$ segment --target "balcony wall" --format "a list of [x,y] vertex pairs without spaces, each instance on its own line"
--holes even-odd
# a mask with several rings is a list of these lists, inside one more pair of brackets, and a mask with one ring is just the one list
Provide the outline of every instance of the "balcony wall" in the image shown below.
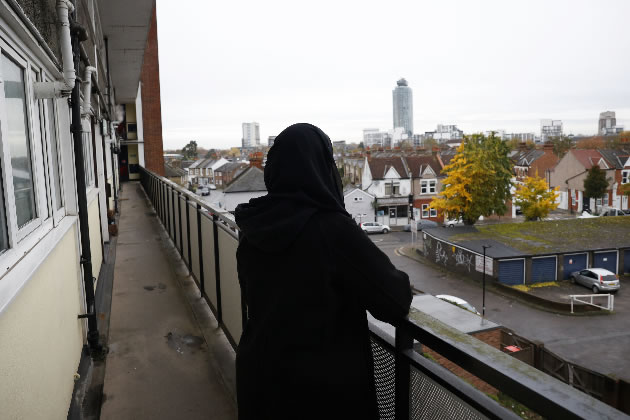
[[[408,319],[396,327],[370,324],[371,337],[379,413],[381,419],[436,418],[520,418],[512,412],[439,364],[423,356],[423,345],[526,407],[532,412],[547,418],[630,418],[619,411],[466,334],[452,328],[421,312],[412,311]],[[167,179],[141,168],[141,182],[161,221],[222,328],[232,345],[236,348],[247,316],[247,309],[241,297],[236,266],[236,249],[238,245],[238,228],[230,214],[209,205],[193,194]]]

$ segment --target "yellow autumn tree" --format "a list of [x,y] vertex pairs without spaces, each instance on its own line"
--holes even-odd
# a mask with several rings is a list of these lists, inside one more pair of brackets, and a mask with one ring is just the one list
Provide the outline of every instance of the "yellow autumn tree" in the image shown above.
[[440,196],[433,199],[430,206],[435,209],[449,219],[461,218],[466,225],[472,225],[482,216],[488,216],[492,214],[504,214],[507,209],[506,201],[510,199],[511,175],[510,161],[507,155],[509,148],[502,140],[493,133],[489,136],[478,135],[466,136],[448,165],[444,167],[442,172],[446,174],[446,178],[442,182],[443,188]]
[[530,221],[544,219],[550,211],[555,210],[558,206],[556,201],[559,195],[557,187],[550,191],[547,181],[537,176],[525,178],[524,183],[519,185],[515,193],[514,200],[515,204],[520,205],[525,218]]

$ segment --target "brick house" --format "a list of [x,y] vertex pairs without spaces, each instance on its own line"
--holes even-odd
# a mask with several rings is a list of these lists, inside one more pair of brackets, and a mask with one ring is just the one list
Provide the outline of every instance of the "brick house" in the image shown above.
[[517,183],[522,183],[527,176],[532,177],[536,176],[546,179],[549,183],[549,171],[558,163],[559,159],[557,155],[553,153],[553,145],[547,142],[542,149],[524,150],[520,150],[513,156],[515,181]]
[[438,154],[431,155],[418,155],[406,157],[407,164],[411,175],[412,181],[413,206],[419,214],[420,218],[432,220],[438,222],[443,222],[443,216],[430,206],[431,201],[440,194],[442,187],[441,181],[445,176],[441,173],[443,166]]
[[219,188],[223,188],[226,186],[249,166],[246,162],[238,161],[236,162],[230,162],[226,163],[218,168],[214,170],[214,175],[215,185]]
[[[611,199],[617,170],[614,164],[608,161],[599,150],[593,149],[571,149],[557,164],[550,172],[550,188],[558,187],[560,194],[560,201],[559,208],[568,210],[572,212],[581,212],[585,209],[594,209],[595,205],[602,206],[608,206],[612,205]],[[601,199],[589,199],[584,196],[584,181],[590,169],[596,165],[606,172],[606,176],[611,188],[605,196]]]

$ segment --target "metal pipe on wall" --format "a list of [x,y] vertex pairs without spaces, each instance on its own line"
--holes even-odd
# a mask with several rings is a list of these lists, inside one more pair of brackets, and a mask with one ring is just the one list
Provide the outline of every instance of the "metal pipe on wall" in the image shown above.
[[[87,199],[85,176],[83,148],[80,94],[80,85],[75,82],[71,96],[71,109],[72,121],[71,130],[73,135],[78,212],[81,247],[81,263],[83,267],[83,277],[87,314],[78,316],[81,318],[87,318],[88,324],[87,340],[91,355],[96,356],[102,351],[97,323],[95,301],[94,280],[91,254]],[[74,68],[78,73],[80,64],[79,41],[79,34],[73,30],[72,37],[72,50],[74,54]],[[76,0],[75,0],[74,19],[76,24]]]

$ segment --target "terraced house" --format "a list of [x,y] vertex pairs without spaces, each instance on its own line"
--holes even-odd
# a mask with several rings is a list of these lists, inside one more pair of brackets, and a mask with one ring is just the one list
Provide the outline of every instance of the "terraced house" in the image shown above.
[[64,418],[68,412],[77,371],[85,349],[98,353],[100,339],[95,310],[95,290],[99,289],[101,270],[109,243],[108,214],[116,210],[119,175],[132,178],[141,165],[163,176],[161,124],[155,5],[153,1],[40,0],[1,0],[0,5],[0,179],[0,361],[0,418]]

